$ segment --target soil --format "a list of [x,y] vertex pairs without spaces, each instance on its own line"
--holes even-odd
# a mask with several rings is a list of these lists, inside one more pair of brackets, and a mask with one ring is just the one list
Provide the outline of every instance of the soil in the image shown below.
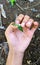
[[[8,25],[13,21],[15,21],[15,18],[21,13],[29,15],[30,17],[39,22],[39,26],[34,35],[33,36],[32,40],[28,48],[28,50],[27,48],[24,54],[23,63],[23,65],[40,65],[40,17],[36,17],[36,15],[40,14],[40,0],[35,0],[32,2],[31,3],[27,0],[17,0],[17,3],[25,10],[22,10],[18,7],[17,7],[16,3],[13,7],[6,1],[8,0],[0,0],[0,4],[1,2],[4,6],[4,9],[6,13],[7,18],[6,19],[2,17],[2,23],[5,28],[5,30],[1,30],[0,28],[0,65],[5,65],[6,63],[7,58],[9,49],[8,46],[5,36],[5,34],[4,33]],[[33,10],[34,9],[36,10]]]

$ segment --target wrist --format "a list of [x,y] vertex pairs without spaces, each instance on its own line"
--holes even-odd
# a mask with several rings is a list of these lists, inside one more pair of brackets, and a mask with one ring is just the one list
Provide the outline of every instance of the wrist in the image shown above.
[[16,55],[16,59],[18,57],[23,57],[24,55],[24,53],[22,52],[11,50],[9,50],[10,55],[14,56],[15,57]]
[[23,54],[25,53],[19,50],[13,49],[15,48],[10,48],[9,51],[10,53],[17,54]]
[[15,51],[8,51],[11,53],[9,54],[13,56],[12,59],[12,64],[15,65],[22,65],[22,64],[24,53],[22,53]]
[[14,65],[22,65],[23,58],[24,54],[19,52],[14,52]]

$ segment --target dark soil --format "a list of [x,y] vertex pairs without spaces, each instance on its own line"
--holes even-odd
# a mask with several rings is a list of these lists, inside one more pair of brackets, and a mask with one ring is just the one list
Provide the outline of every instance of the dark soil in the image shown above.
[[[39,26],[34,35],[33,38],[29,46],[28,49],[26,49],[25,53],[24,52],[23,65],[40,65],[40,17],[38,17],[36,18],[36,16],[37,14],[40,14],[40,0],[34,0],[34,2],[31,3],[28,0],[17,0],[17,2],[25,10],[23,11],[18,7],[15,4],[12,8],[11,5],[7,3],[7,1],[6,0],[0,0],[0,3],[2,3],[4,5],[4,8],[6,12],[7,18],[5,19],[2,17],[2,22],[3,22],[3,25],[5,28],[7,28],[7,26],[10,24],[10,22],[15,21],[16,16],[18,16],[20,13],[23,13],[23,14],[28,14],[30,17],[39,22]],[[7,45],[6,39],[4,34],[5,30],[2,30],[0,29],[0,65],[5,65],[7,59],[7,56],[8,56],[8,51],[9,51],[8,44]],[[35,11],[33,10],[33,8],[35,8]],[[31,9],[32,9],[32,10]],[[37,10],[37,11],[36,10]]]

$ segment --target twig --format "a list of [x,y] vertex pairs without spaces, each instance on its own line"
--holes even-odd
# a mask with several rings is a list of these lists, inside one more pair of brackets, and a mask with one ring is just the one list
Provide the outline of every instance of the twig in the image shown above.
[[24,12],[24,10],[17,2],[16,5],[19,9],[22,9],[20,10]]

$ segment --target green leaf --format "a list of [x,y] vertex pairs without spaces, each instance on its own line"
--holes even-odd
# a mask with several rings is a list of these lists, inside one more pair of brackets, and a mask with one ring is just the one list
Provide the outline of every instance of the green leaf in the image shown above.
[[21,25],[17,24],[14,23],[13,26],[17,26],[19,30],[23,32],[23,29]]
[[13,6],[16,2],[16,0],[10,0],[11,5]]
[[18,26],[18,29],[23,32],[23,28],[20,26]]

